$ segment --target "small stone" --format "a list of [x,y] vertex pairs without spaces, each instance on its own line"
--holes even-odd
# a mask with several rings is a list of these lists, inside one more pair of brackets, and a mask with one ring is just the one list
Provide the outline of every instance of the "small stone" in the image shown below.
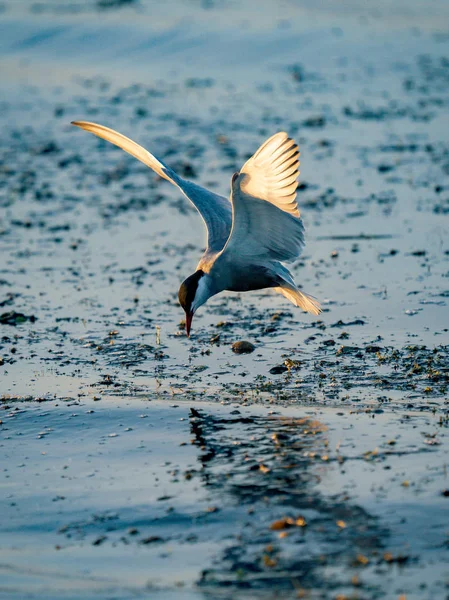
[[273,367],[272,367],[269,372],[274,375],[281,374],[289,370],[288,369],[285,365],[277,365]]
[[164,542],[163,538],[162,538],[159,536],[153,535],[146,538],[144,538],[141,540],[140,541],[141,544],[147,545],[156,543],[160,543]]
[[97,546],[101,545],[102,544],[107,540],[107,536],[102,535],[92,542],[92,545]]
[[233,352],[240,354],[252,353],[255,349],[255,347],[251,342],[245,341],[238,341],[233,344],[232,347]]
[[394,167],[393,165],[381,164],[382,165],[378,165],[378,171],[381,173],[386,173],[394,169]]

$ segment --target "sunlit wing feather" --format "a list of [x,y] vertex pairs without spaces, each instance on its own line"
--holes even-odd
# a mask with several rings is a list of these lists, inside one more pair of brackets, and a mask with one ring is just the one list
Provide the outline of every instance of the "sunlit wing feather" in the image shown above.
[[299,149],[295,142],[284,132],[279,132],[268,139],[243,166],[240,172],[243,176],[241,183],[241,189],[246,194],[269,202],[286,212],[299,217],[299,213],[296,201],[296,190],[298,185],[299,167]]
[[230,202],[225,198],[207,190],[198,185],[183,179],[161,161],[135,142],[121,134],[111,129],[101,125],[84,121],[74,121],[72,124],[92,133],[101,138],[106,140],[119,147],[139,160],[156,172],[159,176],[169,181],[180,189],[187,198],[191,201],[202,217],[207,229],[207,252],[219,252],[225,244],[229,236],[232,222],[232,210]]
[[298,257],[304,245],[304,229],[295,200],[297,183],[299,150],[293,140],[283,131],[269,138],[245,164],[233,183],[231,198],[233,209],[233,220],[231,234],[222,254],[224,260],[264,260],[289,261]]

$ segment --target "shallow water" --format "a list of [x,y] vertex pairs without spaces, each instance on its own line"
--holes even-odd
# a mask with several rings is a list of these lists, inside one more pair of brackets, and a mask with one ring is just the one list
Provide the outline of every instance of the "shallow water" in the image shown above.
[[[357,4],[261,4],[256,14],[253,3],[130,2],[128,6],[106,9],[101,2],[6,2],[0,16],[1,121],[0,172],[0,370],[3,416],[0,428],[3,471],[2,594],[6,597],[78,598],[87,597],[275,598],[307,592],[305,597],[434,598],[447,594],[447,432],[449,360],[449,146],[449,63],[446,2],[378,4],[374,10]],[[75,118],[107,124],[140,142],[183,175],[226,195],[232,174],[268,135],[285,128],[301,146],[301,185],[298,198],[307,233],[307,248],[293,269],[297,281],[324,304],[320,319],[301,313],[273,293],[221,294],[196,314],[190,341],[184,336],[176,294],[180,282],[194,270],[205,242],[202,222],[175,189],[121,151],[68,125]],[[270,522],[303,514],[309,525],[270,531]],[[246,338],[257,347],[251,355],[234,355],[231,344]],[[303,419],[319,422],[309,437]],[[144,536],[162,538],[142,544]]]
[[[192,597],[278,597],[295,597],[301,588],[313,597],[333,597],[350,589],[367,598],[383,597],[386,590],[416,598],[444,595],[447,571],[447,508],[439,498],[446,482],[447,428],[436,415],[404,410],[390,412],[292,408],[279,410],[257,406],[220,406],[213,402],[169,404],[165,401],[105,398],[100,402],[65,403],[60,402],[12,404],[3,411],[3,452],[6,460],[3,472],[1,588],[4,597],[74,598],[79,597],[162,597],[175,587],[181,596],[187,588]],[[286,517],[301,523],[295,526],[281,523]]]

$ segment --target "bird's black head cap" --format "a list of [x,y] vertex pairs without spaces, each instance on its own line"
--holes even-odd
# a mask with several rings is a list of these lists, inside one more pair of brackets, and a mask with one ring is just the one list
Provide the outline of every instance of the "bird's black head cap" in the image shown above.
[[196,293],[198,287],[198,283],[201,278],[204,274],[203,270],[198,270],[186,279],[181,285],[179,289],[178,296],[179,301],[182,307],[187,314],[191,313],[191,309]]

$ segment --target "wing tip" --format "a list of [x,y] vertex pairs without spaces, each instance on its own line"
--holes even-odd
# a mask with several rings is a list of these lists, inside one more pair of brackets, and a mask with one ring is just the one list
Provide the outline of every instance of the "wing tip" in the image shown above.
[[289,136],[287,132],[282,130],[272,135],[271,138],[267,138],[270,139],[272,139],[278,136],[283,136],[285,140],[286,139],[289,139]]
[[72,125],[80,128],[86,130],[93,127],[97,127],[97,128],[101,127],[94,123],[86,121],[71,121],[70,124]]

